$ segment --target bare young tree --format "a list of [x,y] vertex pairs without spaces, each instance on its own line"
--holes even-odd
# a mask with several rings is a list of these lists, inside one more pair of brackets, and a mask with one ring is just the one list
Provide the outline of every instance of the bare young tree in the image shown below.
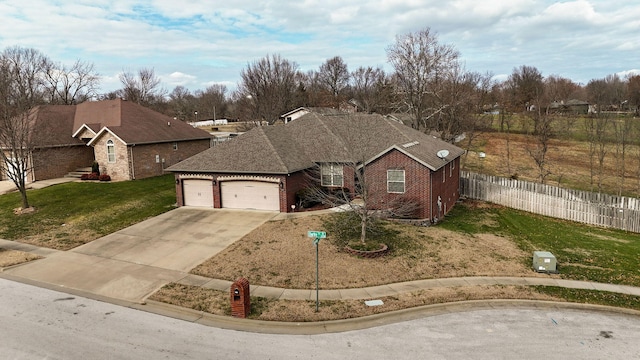
[[395,71],[395,77],[402,100],[408,108],[414,120],[412,128],[429,131],[435,128],[432,117],[433,114],[442,110],[442,108],[434,108],[432,99],[439,94],[441,90],[438,86],[442,77],[458,62],[459,53],[453,46],[439,43],[436,33],[432,32],[428,27],[419,31],[396,37],[396,42],[387,48],[387,57]]
[[15,47],[10,47],[0,54],[0,158],[3,171],[16,186],[22,196],[22,209],[30,208],[27,195],[26,184],[28,174],[33,168],[34,164],[30,161],[32,152],[36,147],[44,134],[37,134],[35,129],[31,125],[31,112],[38,105],[43,103],[45,91],[45,83],[43,77],[47,65],[51,62],[46,56],[34,49]]
[[48,61],[45,65],[45,78],[48,96],[48,102],[52,104],[57,104],[72,105],[84,102],[96,97],[100,78],[94,68],[94,64],[78,60],[70,67],[60,64],[54,64]]
[[298,65],[283,58],[279,55],[272,55],[263,58],[248,65],[247,68],[241,71],[241,77],[242,79],[237,91],[240,97],[250,100],[245,102],[248,109],[251,120],[261,119],[271,124],[278,120],[280,115],[291,109],[294,103],[294,96],[296,89],[296,79],[298,71]]

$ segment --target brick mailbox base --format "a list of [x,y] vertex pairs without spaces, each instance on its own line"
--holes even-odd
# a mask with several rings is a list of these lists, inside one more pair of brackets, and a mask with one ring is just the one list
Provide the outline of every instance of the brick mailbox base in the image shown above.
[[244,278],[240,278],[234,282],[231,286],[230,291],[231,313],[233,317],[245,318],[249,315],[250,311],[250,286],[248,280]]

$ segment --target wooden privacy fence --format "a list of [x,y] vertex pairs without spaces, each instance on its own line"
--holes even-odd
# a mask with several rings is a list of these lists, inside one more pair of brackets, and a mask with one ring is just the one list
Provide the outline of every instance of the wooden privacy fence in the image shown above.
[[634,198],[567,189],[549,185],[461,171],[461,195],[468,198],[481,200],[537,214],[604,227],[610,227],[640,233],[640,202],[639,198]]

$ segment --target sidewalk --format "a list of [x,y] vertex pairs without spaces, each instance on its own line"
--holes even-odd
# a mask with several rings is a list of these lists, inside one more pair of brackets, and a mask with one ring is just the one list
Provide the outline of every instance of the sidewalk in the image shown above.
[[[356,300],[373,299],[379,297],[395,296],[402,293],[446,287],[458,287],[488,285],[550,286],[603,291],[640,296],[640,287],[553,278],[535,277],[460,277],[456,278],[425,279],[361,288],[331,289],[318,290],[319,300]],[[280,300],[316,300],[316,289],[289,289],[257,285],[250,285],[251,295]],[[184,275],[175,282],[185,285],[197,286],[214,290],[229,291],[232,281],[211,278],[180,272]],[[61,251],[0,239],[0,248],[23,251],[45,257]],[[155,267],[150,266],[150,272]]]
[[[69,182],[78,181],[78,178],[57,178],[53,179],[43,180],[27,184],[27,189],[41,189],[50,186]],[[15,185],[12,181],[8,180],[2,180],[0,183],[0,195],[12,192],[17,191],[17,189]]]

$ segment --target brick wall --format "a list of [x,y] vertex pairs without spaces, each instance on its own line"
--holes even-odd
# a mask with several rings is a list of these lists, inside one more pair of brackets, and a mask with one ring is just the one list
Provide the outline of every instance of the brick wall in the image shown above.
[[[448,213],[458,200],[460,195],[460,158],[456,158],[453,162],[450,162],[433,174],[432,183],[432,211],[430,215],[430,219],[436,218],[440,219],[447,213]],[[441,205],[438,205],[438,197],[440,197]]]
[[90,167],[94,160],[93,148],[83,145],[78,146],[73,146],[35,150],[32,157],[34,164],[33,174],[36,181],[62,177],[68,173],[84,167]]
[[[426,167],[397,150],[393,150],[366,166],[365,177],[369,196],[368,203],[375,208],[382,209],[387,209],[398,205],[403,202],[414,202],[419,206],[414,215],[417,218],[429,218],[429,213],[430,195],[429,186],[431,177],[430,170]],[[405,192],[401,194],[395,193],[389,193],[387,190],[387,170],[405,170]]]
[[210,139],[204,139],[200,140],[182,141],[177,143],[177,149],[174,150],[174,142],[131,146],[129,151],[134,163],[132,178],[138,179],[161,175],[164,173],[164,169],[198,153],[208,149],[210,146]]

